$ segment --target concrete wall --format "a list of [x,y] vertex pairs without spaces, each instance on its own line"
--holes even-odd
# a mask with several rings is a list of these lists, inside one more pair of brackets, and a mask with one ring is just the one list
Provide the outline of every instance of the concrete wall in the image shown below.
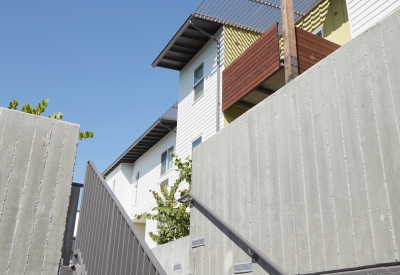
[[[399,262],[400,230],[400,59],[398,44],[400,40],[400,10],[348,43],[240,117],[197,148],[193,158],[193,193],[246,238],[290,274],[301,274],[395,262]],[[250,258],[193,207],[191,218],[191,239],[206,237],[206,246],[194,249],[194,274],[232,274],[233,263],[250,262]],[[255,274],[267,274],[258,265],[253,264]]]
[[[168,275],[169,274],[191,274],[189,271],[189,258],[191,247],[191,241],[190,236],[186,236],[188,237],[181,238],[175,241],[165,244],[164,244],[152,249],[153,254],[154,254]],[[174,270],[174,265],[181,264],[181,269]]]
[[78,125],[0,108],[0,241],[1,245],[0,256],[0,274],[57,274],[60,257],[69,199],[79,131]]

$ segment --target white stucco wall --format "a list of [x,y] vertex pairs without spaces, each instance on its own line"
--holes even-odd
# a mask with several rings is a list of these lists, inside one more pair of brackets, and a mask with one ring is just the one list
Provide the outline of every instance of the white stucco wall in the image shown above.
[[358,35],[366,30],[382,19],[393,11],[400,6],[400,0],[371,0],[367,1],[351,0],[346,0],[350,24],[351,34],[352,38]]
[[[192,154],[192,142],[201,135],[203,142],[216,133],[216,124],[217,66],[217,43],[211,39],[203,48],[180,73],[180,79],[178,99],[177,153],[182,159]],[[195,102],[193,96],[194,70],[204,61],[204,95]],[[215,36],[220,42],[220,61],[221,63],[220,76],[222,79],[222,72],[224,68],[224,39],[223,28],[220,29]],[[223,115],[220,103],[219,108],[219,122],[220,130],[223,126]],[[220,81],[219,98],[221,103],[222,93],[222,81]]]

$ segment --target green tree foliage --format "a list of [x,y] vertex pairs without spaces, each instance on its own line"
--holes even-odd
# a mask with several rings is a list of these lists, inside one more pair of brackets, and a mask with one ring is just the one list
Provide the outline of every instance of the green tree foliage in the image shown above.
[[[46,109],[50,100],[46,99],[40,102],[36,107],[32,108],[30,104],[26,104],[22,106],[21,112],[22,112],[35,115],[41,115]],[[88,131],[84,132],[80,132],[79,134],[79,138],[80,140],[94,137],[95,133],[91,131]],[[17,109],[20,101],[14,100],[9,103],[8,109],[18,110]],[[52,119],[60,120],[63,118],[63,114],[60,112],[47,116]]]
[[[158,233],[149,233],[151,239],[159,244],[164,244],[169,242],[189,235],[190,223],[190,213],[188,208],[191,203],[179,203],[177,200],[177,195],[179,194],[178,198],[183,196],[189,193],[191,188],[192,162],[188,156],[183,162],[176,154],[171,153],[174,161],[174,165],[179,169],[180,173],[178,178],[170,189],[160,184],[160,194],[154,191],[150,191],[155,199],[157,206],[152,209],[153,213],[144,213],[134,216],[138,219],[144,218],[158,221]],[[189,186],[188,189],[178,191],[179,185],[184,182],[187,182]]]

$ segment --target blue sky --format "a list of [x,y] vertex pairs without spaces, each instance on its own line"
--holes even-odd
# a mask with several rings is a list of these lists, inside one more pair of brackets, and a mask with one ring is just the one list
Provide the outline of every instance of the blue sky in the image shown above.
[[22,104],[29,103],[34,106],[43,99],[50,99],[45,115],[60,111],[65,115],[63,120],[81,125],[81,130],[92,130],[97,134],[93,139],[80,141],[75,166],[74,181],[83,183],[86,161],[93,160],[101,173],[165,111],[177,100],[179,75],[176,71],[150,67],[153,61],[198,4],[198,0],[162,1],[135,1],[121,0],[117,1],[85,0],[59,1],[42,0],[38,1],[0,1],[0,106],[7,107],[9,102],[16,98]]

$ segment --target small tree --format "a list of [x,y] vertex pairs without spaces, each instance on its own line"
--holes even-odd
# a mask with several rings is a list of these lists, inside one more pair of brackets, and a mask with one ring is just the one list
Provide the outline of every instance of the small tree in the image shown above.
[[[35,115],[40,115],[44,112],[48,105],[49,100],[47,98],[46,100],[42,100],[36,107],[32,108],[30,104],[26,104],[22,106],[21,112],[27,113]],[[79,134],[79,138],[80,140],[89,138],[93,138],[95,133],[91,131],[87,131],[85,132],[80,132]],[[8,109],[18,110],[17,109],[20,101],[14,100],[9,103]],[[53,119],[60,120],[63,118],[63,113],[59,112],[48,116],[48,117]]]
[[[150,190],[156,202],[157,206],[151,210],[156,212],[155,214],[149,213],[144,213],[134,216],[138,219],[144,218],[158,221],[157,233],[150,232],[149,235],[151,239],[159,244],[164,244],[169,242],[189,235],[190,223],[190,212],[188,212],[189,203],[178,203],[177,196],[181,197],[189,193],[191,188],[192,162],[188,156],[183,162],[176,154],[171,153],[175,165],[178,169],[180,173],[178,178],[170,189],[160,184],[160,194],[154,191]],[[178,191],[179,185],[184,182],[188,182],[188,189]]]

